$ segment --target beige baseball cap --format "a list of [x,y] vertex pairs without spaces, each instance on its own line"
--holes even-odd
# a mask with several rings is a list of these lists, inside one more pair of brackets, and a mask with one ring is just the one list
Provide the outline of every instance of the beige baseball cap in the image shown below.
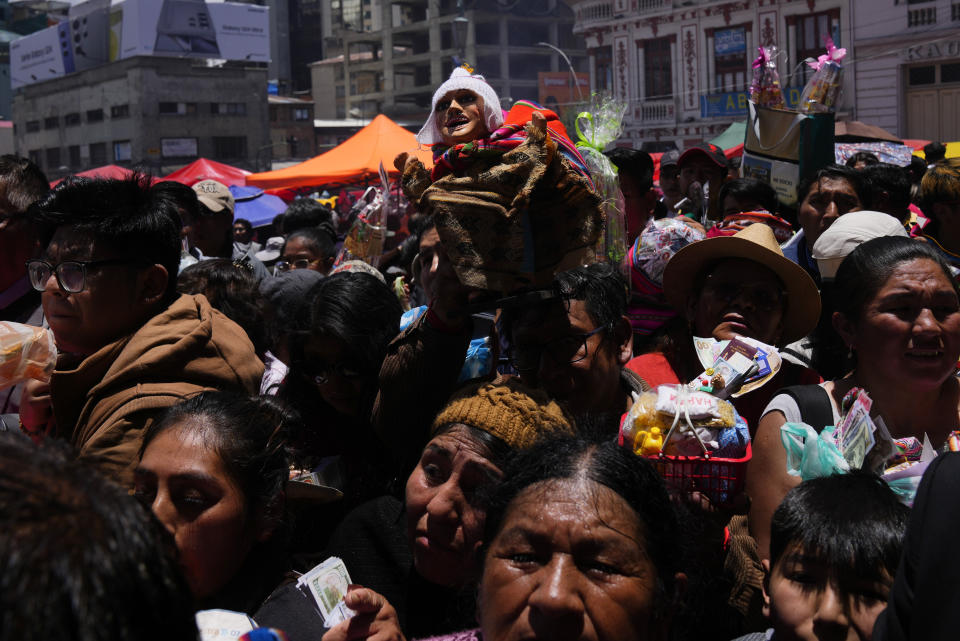
[[203,180],[193,185],[193,189],[197,195],[199,202],[214,212],[220,212],[226,209],[230,210],[231,215],[234,211],[234,198],[226,185],[214,180]]

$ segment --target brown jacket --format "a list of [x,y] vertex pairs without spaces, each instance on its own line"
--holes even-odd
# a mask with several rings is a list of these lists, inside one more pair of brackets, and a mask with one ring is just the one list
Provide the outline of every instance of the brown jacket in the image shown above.
[[59,433],[70,438],[79,451],[81,458],[90,459],[103,471],[125,484],[131,483],[143,432],[160,411],[204,390],[231,390],[251,394],[257,393],[264,368],[247,336],[239,326],[211,306],[203,295],[183,295],[131,335],[106,346],[83,360],[77,368],[68,370],[56,369],[51,378],[51,399]]

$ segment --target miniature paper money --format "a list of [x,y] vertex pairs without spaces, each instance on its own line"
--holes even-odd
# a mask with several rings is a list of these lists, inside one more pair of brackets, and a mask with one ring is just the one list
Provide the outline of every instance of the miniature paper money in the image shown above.
[[351,581],[344,563],[340,558],[331,557],[301,576],[298,580],[298,586],[307,588],[314,599],[324,619],[326,628],[330,628],[352,617],[356,613],[345,605],[343,599],[346,594]]

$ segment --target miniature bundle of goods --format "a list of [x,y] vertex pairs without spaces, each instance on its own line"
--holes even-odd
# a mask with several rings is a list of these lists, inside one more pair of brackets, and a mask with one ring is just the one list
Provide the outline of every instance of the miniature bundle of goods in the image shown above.
[[683,385],[660,385],[655,392],[645,392],[635,396],[633,405],[621,424],[618,443],[638,455],[648,457],[665,480],[670,491],[678,494],[699,492],[717,506],[728,504],[744,489],[746,463],[751,457],[749,431],[746,423],[738,414],[731,403],[706,392],[694,391]]
[[622,264],[627,251],[625,218],[623,197],[620,190],[617,169],[603,152],[604,148],[618,138],[622,131],[622,121],[627,104],[613,99],[594,96],[594,103],[591,110],[579,113],[575,124],[578,137],[576,147],[581,152],[599,198],[605,221],[605,232],[597,245],[596,252],[598,260],[605,260],[617,265]]
[[433,145],[435,168],[429,173],[420,162],[412,162],[403,169],[402,187],[405,194],[421,213],[434,216],[439,237],[460,281],[467,286],[506,294],[524,288],[549,286],[556,272],[594,261],[594,248],[603,233],[604,223],[600,202],[583,160],[555,113],[528,101],[517,101],[504,118],[499,109],[499,98],[481,76],[471,74],[469,69],[458,68],[435,93],[434,104],[448,92],[466,89],[481,97],[488,110],[487,133],[476,139],[455,143],[436,137],[436,108],[418,139]]
[[360,260],[377,268],[382,253],[386,234],[384,193],[389,195],[389,183],[381,162],[380,170],[382,182],[382,191],[370,186],[349,212],[354,221],[334,262],[334,269],[349,261]]
[[808,65],[815,70],[805,87],[798,106],[799,111],[806,113],[822,113],[835,111],[841,92],[841,83],[843,71],[842,61],[846,54],[846,49],[835,47],[833,40],[828,37],[826,44],[827,53],[821,56],[815,61],[809,61]]
[[31,379],[45,382],[49,380],[56,362],[57,353],[52,333],[46,329],[3,320],[0,324],[0,389],[4,389]]
[[[878,474],[905,503],[911,506],[924,471],[937,454],[926,435],[922,440],[915,437],[892,438],[882,418],[871,418],[872,400],[863,389],[855,387],[849,391],[840,404],[842,418],[837,426],[828,426],[819,432],[805,423],[787,423],[781,427],[781,441],[787,454],[787,472],[804,480],[861,469]],[[953,432],[947,440],[945,451],[960,451],[960,432]]]
[[767,47],[759,47],[759,54],[753,63],[753,78],[750,89],[750,99],[754,104],[765,107],[779,109],[784,109],[785,105],[778,72],[776,66],[777,49],[775,45]]

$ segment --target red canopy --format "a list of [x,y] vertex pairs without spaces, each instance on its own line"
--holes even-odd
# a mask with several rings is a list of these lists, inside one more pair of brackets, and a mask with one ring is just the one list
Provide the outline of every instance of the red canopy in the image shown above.
[[279,170],[247,175],[247,184],[261,187],[266,189],[356,184],[367,180],[379,183],[378,168],[381,162],[391,177],[399,175],[393,165],[394,158],[401,152],[407,152],[418,157],[427,167],[432,166],[432,153],[428,150],[419,148],[415,135],[381,114],[377,116],[366,126],[340,145],[320,155],[299,164]]
[[[76,173],[70,175],[81,177],[97,178],[126,179],[132,175],[133,170],[112,164]],[[161,181],[162,179],[155,177],[151,177],[151,185]],[[50,182],[51,187],[55,186],[63,180],[63,178]]]
[[246,178],[251,172],[235,167],[204,158],[200,158],[192,163],[166,176],[164,180],[176,181],[191,186],[198,182],[210,179],[215,180],[227,186],[246,186]]

